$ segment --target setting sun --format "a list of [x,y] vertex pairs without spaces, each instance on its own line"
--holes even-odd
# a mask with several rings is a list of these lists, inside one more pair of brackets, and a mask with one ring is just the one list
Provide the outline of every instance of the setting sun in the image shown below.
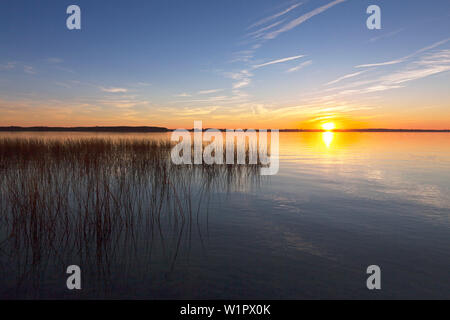
[[322,124],[322,128],[327,131],[331,131],[331,130],[335,129],[335,124],[333,122],[330,122]]

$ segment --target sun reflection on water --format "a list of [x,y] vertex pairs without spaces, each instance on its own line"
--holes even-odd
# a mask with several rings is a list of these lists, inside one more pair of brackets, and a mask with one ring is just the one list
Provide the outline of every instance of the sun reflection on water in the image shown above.
[[322,139],[327,148],[331,148],[330,147],[333,141],[334,137],[334,133],[329,131],[322,133]]

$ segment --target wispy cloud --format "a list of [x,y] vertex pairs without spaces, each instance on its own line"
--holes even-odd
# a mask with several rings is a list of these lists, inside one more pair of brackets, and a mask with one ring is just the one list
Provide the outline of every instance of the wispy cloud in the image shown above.
[[55,69],[61,71],[69,73],[75,74],[76,72],[70,68],[69,68],[63,64],[64,60],[62,58],[54,57],[50,57],[46,59],[45,58],[45,62],[50,65]]
[[267,26],[252,32],[248,33],[247,36],[251,37],[258,38],[263,36],[265,31],[269,30],[279,25],[285,21],[285,19],[283,19]]
[[433,49],[446,43],[450,40],[450,38],[447,38],[440,41],[436,42],[431,45],[418,50],[412,54],[406,57],[408,57],[408,58],[416,55],[429,50]]
[[224,101],[229,99],[229,97],[227,96],[212,96],[214,97],[210,97],[202,99],[194,99],[186,100],[176,101],[177,103],[181,102],[183,103],[187,103],[196,102],[194,103],[203,102],[211,102]]
[[229,72],[225,73],[225,76],[235,81],[232,85],[233,89],[240,89],[249,85],[250,85],[253,74],[246,69],[244,69],[237,72]]
[[379,63],[365,64],[355,66],[355,68],[372,67],[383,66],[388,65],[392,65],[404,62],[409,59],[421,53],[428,51],[444,44],[450,40],[450,37],[445,39],[437,42],[432,44],[432,45],[422,48],[416,51],[411,54],[406,56],[399,59],[383,62]]
[[[359,90],[355,90],[354,93],[371,93],[389,90],[401,88],[405,87],[401,85],[385,84],[380,84],[378,85],[370,86],[366,88]],[[350,91],[346,93],[353,94]]]
[[177,97],[191,97],[191,94],[189,94],[185,92],[182,93],[174,95]]
[[102,87],[100,88],[103,92],[114,93],[123,93],[128,92],[128,89],[124,88],[113,87],[109,88]]
[[299,64],[300,65],[294,67],[287,70],[288,73],[295,72],[301,70],[303,68],[312,64],[312,60],[308,60],[308,61],[303,62]]
[[101,99],[95,100],[95,104],[99,105],[121,109],[131,109],[138,106],[142,106],[149,105],[149,101],[137,97],[132,95],[116,95],[112,96],[107,96]]
[[180,110],[179,108],[173,108],[165,109],[161,109],[161,111],[166,113],[169,112],[176,114],[177,117],[181,116],[181,117],[202,116],[209,115],[211,114],[219,108],[215,105],[214,107],[202,108],[196,107],[198,108],[188,108],[186,107]]
[[26,65],[25,67],[24,65],[24,72],[28,74],[35,74],[37,73],[34,67]]
[[239,89],[247,86],[251,83],[251,79],[249,77],[248,79],[244,79],[238,82],[234,83],[232,87],[234,88],[232,89]]
[[17,63],[15,62],[8,62],[4,64],[0,64],[0,70],[9,70],[14,69]]
[[204,95],[215,93],[223,91],[223,89],[212,89],[208,90],[202,90],[197,92],[197,94]]
[[55,65],[54,68],[60,71],[61,71],[74,74],[76,73],[75,71],[69,68],[61,66],[62,65]]
[[[278,36],[279,34],[290,30],[316,15],[346,0],[336,0],[296,18],[292,18],[295,9],[302,5],[302,2],[298,2],[277,13],[258,21],[247,28],[247,30],[252,30],[245,36],[253,38],[245,44],[251,43],[250,49],[241,51],[237,54],[237,58],[233,59],[232,62],[243,62],[247,64],[247,68],[238,72],[228,73],[227,77],[233,79],[232,88],[235,91],[240,91],[251,84],[254,75],[247,70],[253,70],[272,65],[296,60],[305,56],[300,55],[269,61],[263,63],[253,60],[255,50],[259,49],[263,43]],[[298,71],[307,66],[313,63],[311,59],[290,68],[285,72],[290,73]]]
[[281,63],[298,59],[304,57],[304,55],[297,55],[299,56],[295,56],[279,59],[267,62],[262,64],[254,65],[253,68],[259,68],[270,65]]
[[253,28],[269,22],[286,14],[296,8],[302,4],[303,3],[299,2],[291,6],[284,10],[273,15],[260,20],[257,22],[248,27],[248,29],[252,29]]
[[311,11],[293,20],[277,30],[269,33],[265,35],[264,39],[274,39],[280,34],[290,30],[298,26],[304,22],[317,15],[340,3],[347,1],[345,0],[335,0],[335,1]]
[[343,80],[357,76],[365,72],[366,71],[358,71],[360,72],[350,73],[352,74],[347,74],[336,79],[325,84],[328,85],[329,85],[337,83]]
[[232,63],[237,62],[250,62],[253,57],[254,51],[252,50],[246,50],[242,51],[234,53],[234,57],[235,56],[230,62]]
[[69,84],[64,82],[55,82],[54,84],[61,87],[66,88],[71,88],[73,87]]
[[384,91],[394,89],[402,88],[406,86],[407,82],[417,80],[441,73],[446,72],[450,70],[450,50],[448,49],[424,55],[415,61],[411,62],[405,67],[368,81],[358,81],[348,84],[345,89],[338,92],[337,95],[341,96],[359,94],[363,94]]
[[49,57],[51,58],[47,58],[46,61],[47,63],[54,64],[58,64],[63,62],[63,59],[55,57]]
[[355,68],[375,67],[379,66],[392,65],[404,62],[406,60],[402,58],[402,59],[393,60],[379,63],[365,64],[355,66]]
[[153,84],[146,82],[137,82],[136,85],[139,86],[143,87],[144,86],[150,86]]
[[401,28],[394,31],[388,33],[382,34],[382,35],[370,38],[369,42],[375,42],[381,39],[388,38],[393,36],[405,30],[405,28]]
[[432,54],[416,62],[413,66],[408,69],[386,76],[381,79],[384,82],[391,84],[402,84],[402,83],[419,79],[450,70],[450,50],[442,50],[436,54]]

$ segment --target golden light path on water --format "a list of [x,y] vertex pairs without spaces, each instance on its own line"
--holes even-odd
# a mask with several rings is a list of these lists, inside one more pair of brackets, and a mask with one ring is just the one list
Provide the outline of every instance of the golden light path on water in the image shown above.
[[322,133],[322,139],[327,148],[331,148],[330,147],[332,143],[334,138],[334,132],[328,131]]
[[322,128],[325,130],[326,130],[322,135],[322,139],[327,148],[330,148],[334,138],[334,133],[331,131],[336,128],[336,127],[335,123],[331,122],[326,123],[322,124]]

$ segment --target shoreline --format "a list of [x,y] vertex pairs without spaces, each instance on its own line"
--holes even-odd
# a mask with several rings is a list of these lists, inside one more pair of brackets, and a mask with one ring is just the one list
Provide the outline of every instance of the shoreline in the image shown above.
[[[172,132],[177,129],[171,129],[163,127],[147,126],[132,127],[130,126],[111,126],[79,127],[48,127],[40,126],[30,127],[10,126],[6,127],[0,127],[0,132],[91,132],[114,133],[161,133]],[[358,132],[416,132],[420,133],[425,132],[450,133],[450,129],[441,129],[437,130],[433,129],[397,129],[375,128],[364,128],[362,129],[335,129],[331,130],[315,129],[279,129],[279,132]],[[228,129],[218,129],[225,132]],[[192,132],[194,129],[186,129]],[[204,128],[204,132],[210,128]]]

